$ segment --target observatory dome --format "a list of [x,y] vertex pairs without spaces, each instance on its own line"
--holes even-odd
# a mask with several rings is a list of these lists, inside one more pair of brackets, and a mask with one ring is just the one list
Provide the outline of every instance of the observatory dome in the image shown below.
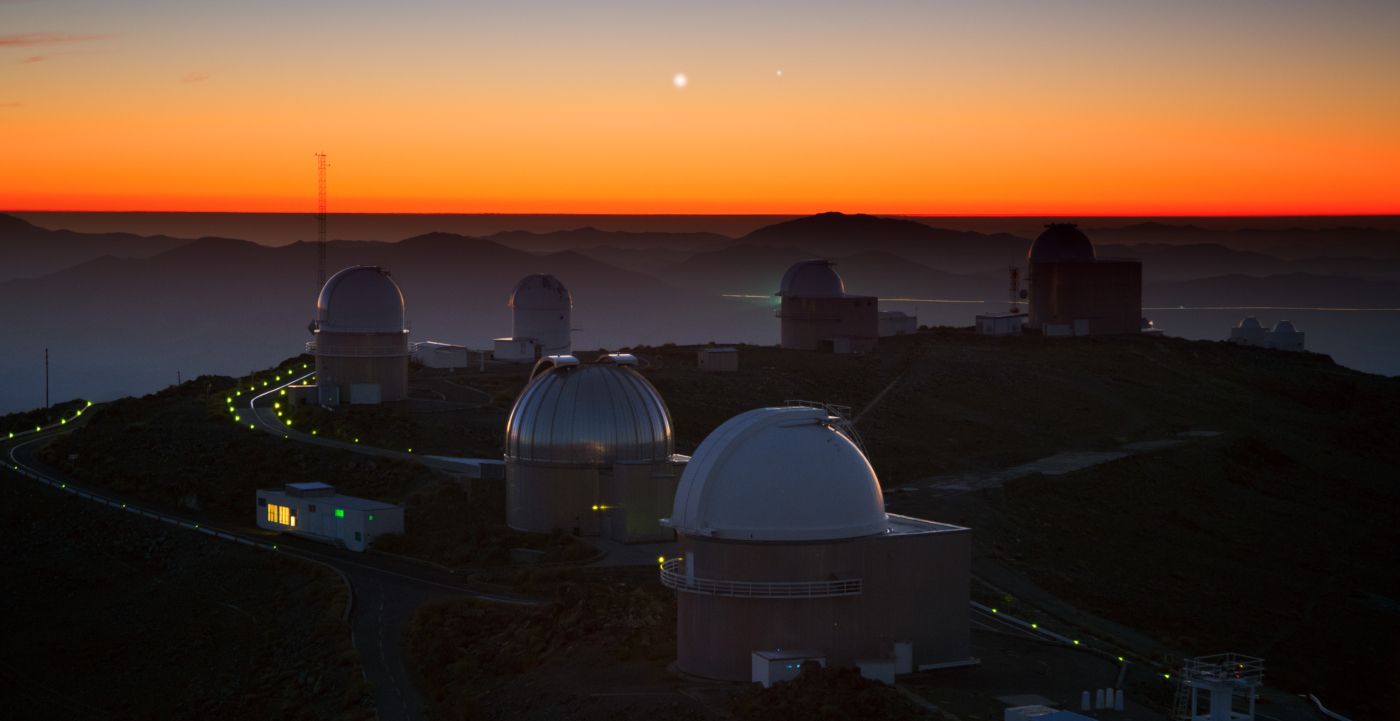
[[787,271],[782,281],[780,291],[776,294],[781,297],[841,297],[845,295],[843,282],[833,267],[835,263],[829,260],[811,259],[793,264]]
[[1250,316],[1243,319],[1238,327],[1242,329],[1260,329],[1262,327],[1257,317]]
[[615,462],[655,463],[669,460],[675,449],[670,413],[655,388],[637,372],[609,360],[591,364],[558,365],[537,375],[524,389],[511,411],[506,430],[506,459],[529,464],[588,466],[610,466]]
[[356,266],[339,271],[325,283],[318,300],[318,328],[322,331],[341,333],[395,333],[404,331],[404,300],[399,288],[382,268],[370,266]]
[[1029,263],[1093,262],[1096,258],[1094,247],[1088,237],[1072,223],[1053,223],[1047,225],[1045,231],[1034,241],[1029,252]]
[[724,539],[774,541],[836,540],[884,533],[889,525],[878,480],[864,454],[844,435],[830,426],[826,410],[807,408],[761,408],[741,414],[721,425],[702,442],[682,474],[669,525],[680,532]]
[[1275,325],[1272,332],[1277,333],[1289,333],[1296,332],[1296,329],[1290,320],[1282,320]]
[[571,298],[567,289],[557,278],[547,274],[534,274],[524,278],[517,284],[510,297],[509,305],[514,308],[547,310],[566,309],[571,307]]

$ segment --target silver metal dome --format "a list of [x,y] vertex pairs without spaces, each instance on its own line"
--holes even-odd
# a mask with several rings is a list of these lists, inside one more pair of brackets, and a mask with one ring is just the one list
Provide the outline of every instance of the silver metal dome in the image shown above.
[[812,259],[797,262],[790,267],[783,278],[780,290],[776,295],[782,297],[845,297],[843,281],[833,268],[835,262],[828,260]]
[[654,387],[639,373],[610,359],[593,364],[559,364],[537,373],[518,398],[511,411],[506,430],[506,459],[527,464],[606,467],[616,463],[651,463],[669,460],[675,450],[670,412]]
[[340,333],[387,333],[402,332],[404,328],[404,303],[402,293],[396,284],[382,268],[370,266],[356,266],[339,271],[327,281],[318,298],[317,323],[319,330]]

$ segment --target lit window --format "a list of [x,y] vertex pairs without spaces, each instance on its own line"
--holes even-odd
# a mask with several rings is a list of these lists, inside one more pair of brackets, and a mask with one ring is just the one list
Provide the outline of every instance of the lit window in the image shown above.
[[283,525],[289,525],[290,511],[289,507],[278,507],[278,522]]
[[268,517],[267,521],[276,523],[278,520],[278,506],[271,504],[267,504]]
[[344,518],[344,511],[341,509],[336,509],[335,514],[336,518]]
[[367,517],[369,521],[373,521],[374,520],[374,516],[371,515]]
[[297,509],[291,509],[290,514],[290,520],[289,525],[295,527],[297,520]]

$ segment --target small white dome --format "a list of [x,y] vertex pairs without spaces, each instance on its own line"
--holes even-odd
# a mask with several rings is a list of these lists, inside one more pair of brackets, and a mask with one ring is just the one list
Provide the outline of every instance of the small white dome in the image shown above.
[[404,301],[400,289],[383,269],[371,266],[355,266],[338,272],[326,282],[318,299],[318,327],[321,331],[345,333],[387,333],[402,332],[404,328]]
[[1242,321],[1238,327],[1242,329],[1260,329],[1262,327],[1257,317],[1250,316],[1252,317],[1247,317]]
[[783,297],[844,297],[844,283],[833,267],[835,263],[829,260],[813,259],[801,261],[792,265],[784,276],[778,296]]
[[571,308],[571,297],[566,287],[552,275],[542,274],[533,274],[522,279],[512,292],[509,303],[511,308],[538,310],[559,310]]
[[827,411],[809,408],[763,408],[746,412],[725,422],[702,442],[682,474],[669,523],[677,532],[735,540],[788,541],[834,540],[880,534],[889,529],[878,479],[863,453],[846,436],[831,427]]
[[1297,331],[1291,321],[1287,320],[1282,320],[1275,325],[1272,332],[1277,333],[1292,333]]

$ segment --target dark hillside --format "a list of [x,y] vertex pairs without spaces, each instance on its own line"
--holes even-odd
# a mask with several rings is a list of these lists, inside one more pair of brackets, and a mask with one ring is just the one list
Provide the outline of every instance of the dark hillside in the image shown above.
[[[513,532],[504,526],[504,486],[481,483],[470,499],[457,484],[413,461],[364,456],[337,449],[298,443],[254,430],[228,412],[226,399],[242,386],[233,378],[205,376],[145,397],[123,399],[98,408],[83,427],[50,443],[41,453],[47,462],[79,481],[200,518],[235,527],[253,527],[255,491],[295,482],[326,482],[343,494],[393,503],[406,502],[407,536],[384,536],[378,543],[388,551],[457,566],[488,566],[508,563],[511,547],[544,550],[547,561],[588,556],[589,550],[566,539]],[[418,425],[412,417],[385,418],[378,407],[368,408],[377,436],[361,438],[367,445],[406,435],[416,436]],[[257,384],[276,378],[276,368],[243,381]],[[278,368],[299,367],[307,358],[289,360]]]
[[375,718],[348,622],[342,619],[348,591],[334,571],[296,559],[259,551],[95,504],[0,469],[6,502],[0,513],[0,548],[3,552],[0,616],[8,621],[0,640],[0,691],[4,694],[7,719],[232,719],[311,718],[349,721]]

